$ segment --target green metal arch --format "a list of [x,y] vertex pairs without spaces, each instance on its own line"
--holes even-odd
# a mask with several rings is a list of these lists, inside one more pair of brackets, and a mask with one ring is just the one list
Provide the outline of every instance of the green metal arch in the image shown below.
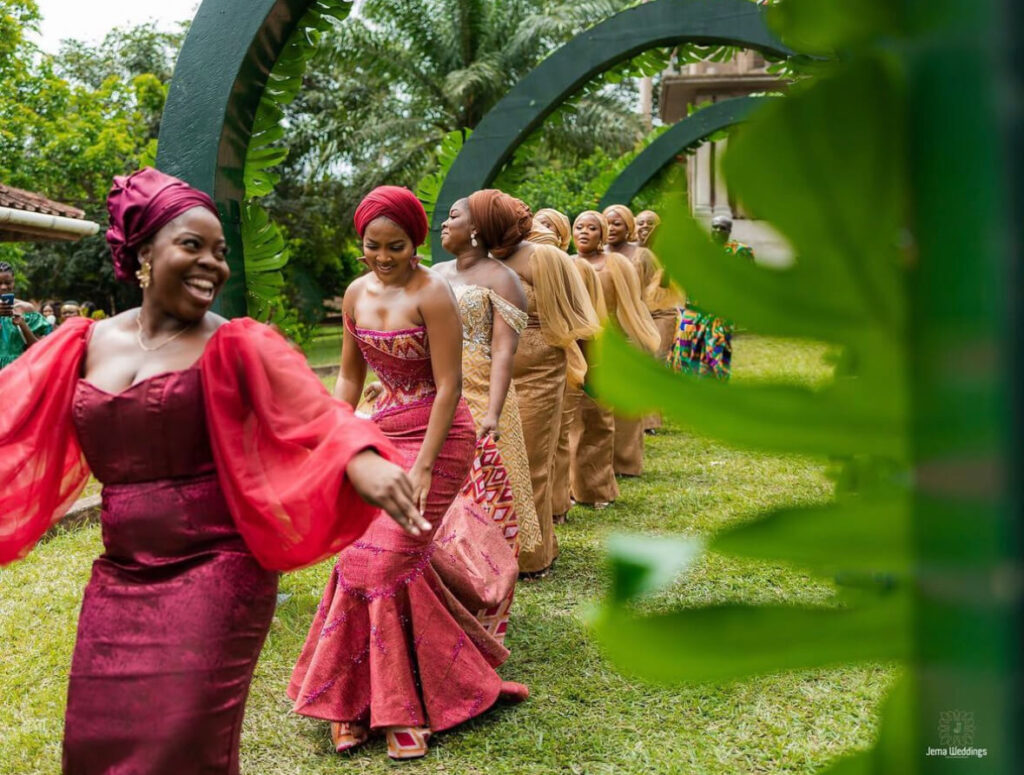
[[601,210],[613,204],[630,204],[646,184],[688,147],[717,132],[745,121],[756,108],[774,98],[746,96],[720,101],[704,107],[675,124],[647,147],[617,176],[601,199],[599,206]]
[[440,226],[454,201],[491,183],[519,145],[563,102],[596,75],[651,48],[688,43],[738,45],[781,56],[793,55],[767,28],[764,9],[747,0],[654,0],[618,14],[579,35],[552,54],[518,83],[480,122],[456,158],[442,186],[434,212],[431,228],[431,254],[437,261],[449,258],[440,246]]
[[316,0],[204,0],[197,12],[178,59],[161,121],[156,167],[181,178],[212,195],[220,211],[230,252],[231,279],[220,296],[219,311],[229,317],[246,315],[244,260],[240,232],[240,206],[244,196],[243,169],[255,114],[269,74],[302,16]]

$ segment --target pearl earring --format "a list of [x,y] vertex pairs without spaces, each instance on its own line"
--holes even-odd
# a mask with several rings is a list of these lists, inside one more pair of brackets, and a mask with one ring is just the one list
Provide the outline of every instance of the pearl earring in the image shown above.
[[474,232],[471,236],[471,244],[474,248],[478,246],[478,242],[476,238],[476,234]]

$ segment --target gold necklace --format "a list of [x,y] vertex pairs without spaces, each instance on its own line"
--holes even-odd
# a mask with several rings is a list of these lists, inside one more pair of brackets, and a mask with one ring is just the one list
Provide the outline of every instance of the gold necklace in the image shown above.
[[154,347],[148,346],[143,342],[143,327],[141,317],[141,309],[136,319],[138,328],[136,337],[137,342],[141,349],[147,352],[157,351],[176,339],[194,326],[195,322],[187,324],[186,326],[158,345]]

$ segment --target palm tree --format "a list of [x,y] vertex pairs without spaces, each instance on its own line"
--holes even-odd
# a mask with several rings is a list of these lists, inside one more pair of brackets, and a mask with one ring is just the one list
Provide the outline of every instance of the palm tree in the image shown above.
[[[303,90],[290,110],[291,180],[327,183],[354,206],[357,198],[378,183],[387,182],[413,186],[432,165],[434,153],[444,136],[453,130],[472,129],[517,80],[523,77],[548,53],[580,31],[633,4],[636,0],[582,0],[551,3],[540,0],[366,0],[356,14],[338,26],[337,33],[325,37],[309,68]],[[633,96],[621,87],[586,95],[550,127],[549,145],[585,155],[599,147],[616,154],[632,147],[644,129],[633,108]]]

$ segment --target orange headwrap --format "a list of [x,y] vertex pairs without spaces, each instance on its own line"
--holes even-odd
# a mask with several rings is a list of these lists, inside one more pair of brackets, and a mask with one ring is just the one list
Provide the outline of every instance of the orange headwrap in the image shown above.
[[483,243],[494,258],[502,259],[511,254],[530,232],[534,220],[531,211],[523,202],[497,189],[485,189],[471,194],[467,200],[470,217]]

